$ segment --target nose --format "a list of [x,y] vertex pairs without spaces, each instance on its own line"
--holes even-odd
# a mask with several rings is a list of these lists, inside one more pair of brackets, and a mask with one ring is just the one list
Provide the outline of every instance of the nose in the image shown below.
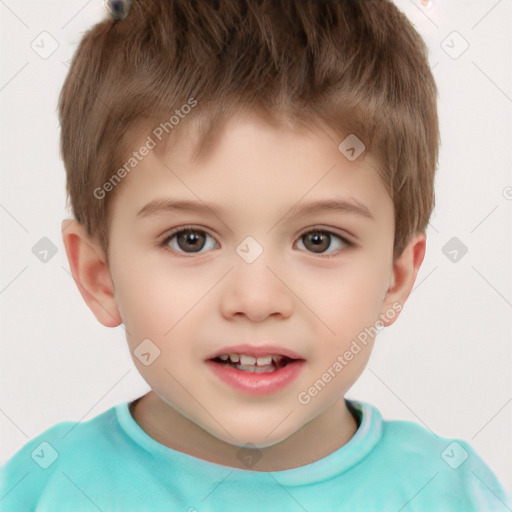
[[254,322],[260,322],[272,316],[284,319],[288,318],[293,314],[294,304],[293,284],[287,282],[291,279],[281,268],[276,266],[276,262],[263,254],[256,261],[249,263],[242,260],[236,261],[233,269],[226,277],[223,283],[221,305],[222,313],[225,318],[231,319],[244,316]]

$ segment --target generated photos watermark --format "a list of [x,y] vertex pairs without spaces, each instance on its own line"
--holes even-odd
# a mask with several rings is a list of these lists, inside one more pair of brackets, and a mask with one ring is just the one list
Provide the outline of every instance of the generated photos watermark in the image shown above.
[[181,119],[184,119],[198,103],[192,96],[181,108],[175,110],[175,115],[171,116],[168,121],[163,122],[153,129],[151,134],[147,137],[145,142],[140,146],[138,150],[133,152],[131,157],[100,187],[94,189],[93,194],[96,199],[101,200],[119,184],[123,178],[125,178],[164,138],[164,134],[168,134],[180,123]]
[[[367,346],[369,340],[375,337],[378,332],[384,328],[380,319],[375,322],[373,326],[367,327],[357,335],[356,339],[352,340],[350,347],[341,355],[338,355],[336,359],[314,383],[308,389],[298,393],[297,398],[300,404],[305,405],[309,404],[314,397],[318,395],[326,386],[330,382],[361,352],[363,348]],[[386,320],[391,320],[402,310],[402,304],[395,302],[383,315]]]

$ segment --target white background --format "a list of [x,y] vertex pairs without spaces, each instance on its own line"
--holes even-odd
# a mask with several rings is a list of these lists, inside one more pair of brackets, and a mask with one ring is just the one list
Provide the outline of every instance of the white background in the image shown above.
[[[467,440],[494,471],[509,492],[512,488],[511,283],[512,151],[512,67],[511,36],[512,4],[510,0],[434,0],[428,10],[417,0],[397,0],[397,5],[412,21],[429,46],[431,66],[439,88],[439,108],[442,142],[436,185],[436,206],[429,229],[427,254],[414,289],[398,322],[380,333],[369,367],[347,397],[376,404],[385,418],[417,421],[442,436]],[[30,1],[0,0],[1,65],[0,74],[1,155],[0,224],[2,238],[0,274],[1,345],[0,424],[2,441],[0,456],[3,462],[31,438],[62,420],[86,421],[120,402],[132,400],[149,389],[137,372],[129,355],[122,326],[110,330],[99,324],[83,301],[70,275],[60,232],[61,219],[71,217],[65,209],[65,172],[59,156],[59,127],[56,109],[58,95],[68,69],[67,64],[85,30],[105,15],[101,0]],[[48,237],[58,249],[56,255],[44,264],[31,251],[40,238]],[[454,236],[468,247],[468,252],[454,264],[441,249]],[[59,43],[56,51],[44,60],[30,46],[41,45],[43,30]]]

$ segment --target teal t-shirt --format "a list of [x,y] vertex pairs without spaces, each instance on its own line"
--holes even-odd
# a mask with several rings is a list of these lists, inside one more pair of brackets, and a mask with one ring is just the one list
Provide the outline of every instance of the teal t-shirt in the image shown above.
[[[256,472],[257,457],[244,459],[249,469],[237,469],[205,461],[162,445],[147,434],[131,416],[128,402],[121,403],[86,422],[60,422],[27,443],[1,467],[0,508],[1,512],[81,512],[85,511],[154,512],[229,512],[233,511],[292,512],[380,512],[509,511],[504,492],[494,474],[466,442],[439,437],[417,424],[406,421],[384,421],[376,408],[367,403],[351,401],[347,403],[358,418],[359,429],[348,443],[321,460],[294,469],[272,472]],[[239,455],[246,458],[249,453],[241,450]]]

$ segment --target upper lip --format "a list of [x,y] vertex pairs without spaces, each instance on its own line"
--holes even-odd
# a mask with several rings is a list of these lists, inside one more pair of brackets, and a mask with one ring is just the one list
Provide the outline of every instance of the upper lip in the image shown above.
[[279,355],[284,356],[290,359],[305,359],[291,350],[277,345],[263,344],[261,345],[245,344],[236,345],[226,346],[216,351],[209,357],[206,359],[213,359],[225,354],[241,354],[256,357],[260,357],[268,355]]

